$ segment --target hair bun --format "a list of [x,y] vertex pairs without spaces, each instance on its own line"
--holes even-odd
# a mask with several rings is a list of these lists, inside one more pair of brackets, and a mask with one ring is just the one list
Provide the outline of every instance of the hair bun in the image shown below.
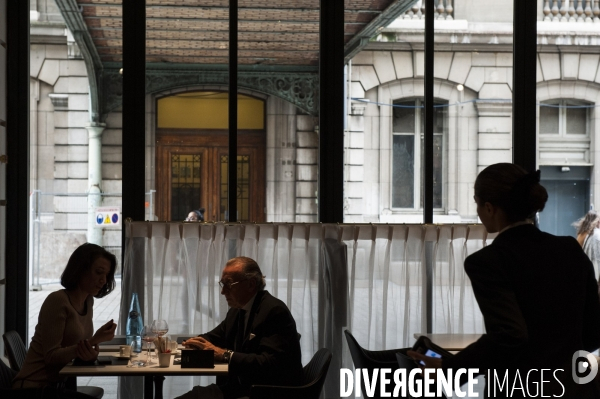
[[515,183],[511,191],[511,198],[515,199],[520,198],[528,197],[532,187],[539,183],[540,181],[541,174],[540,170],[536,170],[536,171],[528,173],[520,177]]

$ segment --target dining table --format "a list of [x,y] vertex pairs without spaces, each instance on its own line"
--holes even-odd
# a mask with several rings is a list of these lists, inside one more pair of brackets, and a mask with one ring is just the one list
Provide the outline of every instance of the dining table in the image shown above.
[[[98,377],[121,376],[125,377],[138,376],[144,377],[144,399],[162,399],[162,384],[166,376],[226,376],[228,373],[228,363],[216,363],[213,368],[182,368],[180,364],[174,363],[176,355],[172,355],[170,359],[170,363],[168,367],[160,367],[155,359],[156,364],[147,365],[142,367],[138,366],[131,366],[128,360],[119,359],[119,352],[103,351],[100,354],[98,363],[94,365],[73,365],[73,363],[68,364],[60,370],[59,375],[67,377],[78,377],[91,376]],[[139,356],[143,359],[145,356],[142,354]]]

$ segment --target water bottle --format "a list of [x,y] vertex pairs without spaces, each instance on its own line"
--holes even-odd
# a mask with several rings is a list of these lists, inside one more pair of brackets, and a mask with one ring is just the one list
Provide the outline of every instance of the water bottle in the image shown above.
[[129,346],[134,340],[136,343],[136,345],[132,346],[137,352],[141,352],[142,345],[141,344],[141,334],[143,327],[143,322],[138,299],[138,294],[134,292],[132,298],[126,326],[126,342]]

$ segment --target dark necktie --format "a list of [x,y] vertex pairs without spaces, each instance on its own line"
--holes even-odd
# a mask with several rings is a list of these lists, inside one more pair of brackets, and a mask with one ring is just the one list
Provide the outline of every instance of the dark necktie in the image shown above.
[[235,346],[234,350],[240,350],[242,346],[244,340],[245,324],[245,315],[246,311],[242,309],[240,309],[238,313],[238,328],[236,338]]

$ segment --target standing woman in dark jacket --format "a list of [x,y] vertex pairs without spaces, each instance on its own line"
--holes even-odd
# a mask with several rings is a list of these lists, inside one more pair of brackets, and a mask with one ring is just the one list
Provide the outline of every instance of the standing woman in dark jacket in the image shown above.
[[[490,245],[471,255],[465,261],[465,269],[471,281],[473,290],[485,322],[486,334],[452,358],[443,360],[428,358],[414,352],[410,353],[414,358],[424,360],[427,366],[444,369],[476,368],[488,375],[496,372],[501,382],[506,374],[508,386],[501,390],[498,384],[488,378],[486,390],[488,397],[529,397],[600,398],[600,393],[595,382],[576,384],[571,374],[575,351],[592,351],[600,347],[600,302],[592,264],[573,237],[559,237],[539,231],[533,224],[535,213],[543,210],[548,197],[545,188],[539,184],[540,172],[527,173],[515,164],[501,163],[487,167],[479,174],[475,183],[475,200],[479,217],[489,233],[499,233]],[[542,374],[541,369],[551,369]]]

